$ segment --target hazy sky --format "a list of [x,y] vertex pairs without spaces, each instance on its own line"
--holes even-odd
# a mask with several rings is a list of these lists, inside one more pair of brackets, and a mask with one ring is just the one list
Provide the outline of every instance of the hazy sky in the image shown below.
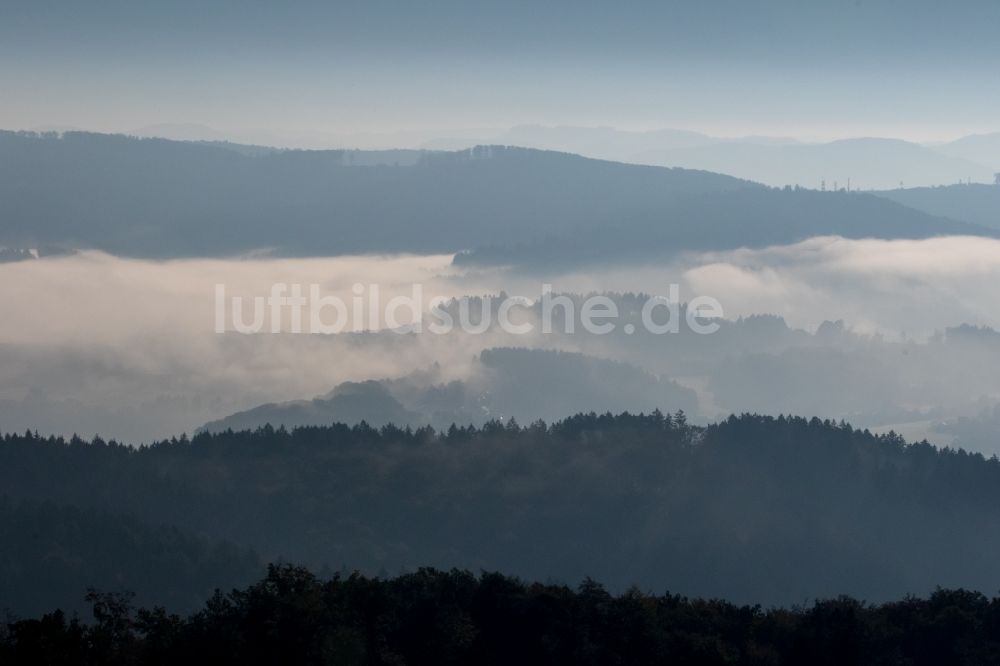
[[74,126],[102,131],[126,131],[158,123],[199,123],[227,130],[266,129],[337,133],[504,127],[523,123],[609,125],[627,129],[682,127],[726,135],[765,133],[817,138],[871,134],[929,140],[1000,129],[995,109],[1000,108],[1000,3],[984,1],[800,0],[598,3],[583,0],[543,2],[472,2],[460,0],[270,3],[250,2],[85,2],[1,0],[0,9],[0,127]]

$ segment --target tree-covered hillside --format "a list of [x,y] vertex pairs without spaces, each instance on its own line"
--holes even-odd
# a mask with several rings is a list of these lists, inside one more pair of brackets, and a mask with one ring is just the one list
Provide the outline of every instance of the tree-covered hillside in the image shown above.
[[767,608],[632,589],[615,595],[590,578],[573,589],[565,585],[532,583],[499,574],[426,569],[392,578],[372,578],[357,574],[323,579],[294,566],[271,566],[266,577],[248,588],[218,593],[199,612],[183,618],[158,608],[135,608],[126,594],[92,593],[93,621],[87,624],[58,611],[9,624],[0,631],[0,662],[13,665],[50,663],[118,665],[196,663],[230,664],[381,665],[407,664],[414,666],[531,664],[589,666],[657,664],[773,666],[799,664],[819,666],[907,664],[913,666],[992,664],[1000,660],[1000,600],[964,590],[938,590],[924,598],[909,597],[877,606],[842,596],[791,608]]
[[1000,185],[989,185],[976,183],[945,186],[889,190],[878,194],[883,197],[912,208],[934,215],[943,216],[993,229],[1000,229]]
[[568,154],[502,147],[482,147],[466,151],[399,156],[343,151],[281,151],[246,154],[225,146],[70,132],[60,138],[0,131],[0,218],[6,220],[0,232],[0,244],[21,247],[93,248],[131,256],[219,256],[266,248],[285,254],[318,256],[370,252],[446,252],[546,234],[561,234],[590,225],[617,225],[633,217],[658,218],[680,196],[760,186],[736,178],[699,171],[630,165],[587,159]]
[[264,569],[253,553],[232,544],[203,538],[172,526],[147,524],[126,513],[129,508],[125,504],[115,513],[44,502],[14,501],[0,495],[0,613],[37,614],[59,607],[66,611],[83,611],[85,593],[91,587],[106,590],[127,590],[135,594],[139,603],[165,605],[177,611],[194,611],[215,589],[247,584]]
[[378,427],[389,424],[446,428],[452,423],[481,424],[489,420],[513,418],[522,421],[551,420],[565,414],[596,409],[650,411],[667,404],[691,414],[698,411],[697,397],[693,391],[627,363],[556,350],[513,348],[485,349],[476,359],[471,375],[462,380],[442,381],[439,366],[412,373],[399,379],[343,383],[325,395],[311,400],[262,405],[206,424],[203,429],[210,432],[254,429],[266,425],[292,427],[324,425],[337,422],[353,425],[362,421]]
[[744,188],[684,197],[653,215],[627,215],[612,224],[587,224],[571,235],[550,232],[540,239],[532,236],[510,239],[457,255],[455,262],[461,265],[509,265],[536,270],[564,269],[580,265],[610,265],[641,262],[653,263],[684,251],[710,251],[745,247],[757,248],[794,243],[818,236],[839,236],[851,239],[918,239],[950,235],[997,236],[996,229],[933,215],[872,194],[857,192],[825,192],[803,189]]
[[674,252],[789,243],[815,236],[918,238],[949,234],[993,234],[993,230],[933,216],[868,195],[772,190],[748,181],[705,171],[634,165],[588,159],[571,154],[489,145],[457,152],[241,151],[232,146],[70,132],[60,137],[0,131],[0,219],[0,245],[53,250],[91,248],[122,255],[156,257],[230,255],[264,249],[286,255],[326,256],[351,253],[476,251],[461,257],[464,262],[549,266],[657,258]]
[[579,415],[551,425],[492,422],[481,428],[411,429],[333,426],[202,435],[137,449],[109,443],[7,435],[0,443],[0,487],[14,499],[43,500],[108,512],[124,507],[146,522],[171,525],[252,548],[266,560],[283,559],[312,566],[395,572],[427,566],[498,570],[535,579],[578,580],[590,575],[619,590],[631,585],[749,602],[790,603],[845,593],[876,601],[931,590],[937,585],[992,591],[1000,587],[994,556],[1000,544],[1000,462],[860,431],[843,424],[796,418],[734,417],[705,428],[690,426],[683,416],[644,415]]

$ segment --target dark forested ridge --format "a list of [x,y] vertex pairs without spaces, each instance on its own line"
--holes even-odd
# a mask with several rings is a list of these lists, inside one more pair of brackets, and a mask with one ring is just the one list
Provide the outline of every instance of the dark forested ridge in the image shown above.
[[994,229],[1000,229],[1000,184],[989,185],[976,183],[936,187],[929,187],[889,190],[877,193],[882,197],[921,211]]
[[288,427],[323,425],[335,422],[354,424],[364,420],[370,425],[405,424],[415,427],[426,425],[447,428],[450,423],[478,424],[497,418],[513,418],[525,422],[541,419],[551,420],[566,414],[596,409],[652,411],[659,405],[669,404],[690,414],[699,409],[695,392],[667,379],[662,379],[634,365],[565,351],[517,348],[493,348],[482,351],[476,359],[472,375],[462,380],[442,381],[437,366],[396,379],[342,383],[327,394],[312,400],[265,404],[206,424],[202,429],[211,432],[254,429],[268,424]]
[[803,189],[747,188],[686,197],[656,216],[632,217],[619,225],[585,226],[571,237],[552,234],[541,240],[529,239],[482,247],[457,255],[455,261],[459,264],[512,265],[534,269],[592,264],[612,264],[626,261],[653,261],[680,251],[706,251],[744,247],[755,248],[799,242],[817,236],[840,236],[852,239],[918,239],[950,235],[997,236],[997,229],[935,216],[871,194],[856,192],[825,192]]
[[[591,575],[618,591],[630,586],[758,603],[792,603],[844,594],[875,601],[928,592],[938,585],[992,591],[1000,588],[995,559],[1000,543],[1000,461],[868,433],[829,421],[753,416],[733,417],[706,428],[691,426],[682,414],[668,416],[652,415],[579,415],[551,425],[490,422],[482,428],[412,429],[335,426],[206,434],[136,449],[112,443],[9,435],[0,440],[0,487],[11,499],[51,502],[102,511],[127,510],[148,524],[166,524],[252,548],[267,560],[282,559],[310,566],[395,572],[427,566],[496,570],[538,580],[580,580]],[[15,531],[10,544],[31,534]]]
[[37,614],[59,607],[67,611],[83,610],[85,593],[89,587],[110,590],[130,590],[140,603],[159,603],[178,611],[195,610],[216,587],[227,588],[248,583],[264,569],[253,553],[228,543],[201,538],[172,526],[147,524],[126,513],[113,513],[46,502],[13,501],[0,495],[0,614],[7,608],[25,614]]
[[462,260],[489,263],[585,262],[648,258],[685,250],[723,249],[791,242],[818,235],[843,235],[848,237],[917,238],[948,234],[992,234],[989,229],[936,217],[867,195],[772,190],[751,182],[705,171],[633,165],[589,159],[569,154],[489,145],[456,152],[264,151],[222,145],[70,132],[59,137],[0,132],[0,245],[70,249],[93,248],[124,255],[160,257],[230,255],[263,248],[290,255],[326,255],[373,252],[450,252],[480,248]]
[[22,248],[53,245],[97,249],[133,256],[208,256],[268,248],[287,254],[327,255],[366,252],[445,252],[497,243],[512,237],[531,238],[542,228],[557,234],[591,224],[615,224],[628,217],[657,215],[679,196],[757,186],[746,181],[706,172],[604,162],[561,153],[501,147],[484,147],[452,153],[413,153],[342,151],[287,151],[243,153],[226,146],[70,132],[60,138],[0,132],[0,215],[4,220],[0,243]]
[[929,596],[873,605],[843,596],[788,609],[733,604],[720,600],[692,599],[672,593],[650,594],[634,588],[616,596],[589,578],[574,589],[564,585],[531,583],[498,574],[426,569],[392,578],[372,578],[357,574],[323,579],[298,566],[271,566],[265,578],[245,589],[216,593],[201,611],[184,618],[157,608],[134,608],[127,594],[92,593],[93,622],[84,622],[56,610],[39,618],[11,622],[0,630],[0,662],[10,664],[66,663],[118,665],[196,663],[230,664],[445,665],[571,664],[575,666],[640,665],[659,663],[765,666],[781,665],[904,664],[914,666],[993,664],[1000,660],[1000,599],[962,590],[937,590]]

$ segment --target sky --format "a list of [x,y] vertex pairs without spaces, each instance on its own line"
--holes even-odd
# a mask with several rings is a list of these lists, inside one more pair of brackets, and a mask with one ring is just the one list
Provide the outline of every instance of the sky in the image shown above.
[[722,136],[764,134],[820,139],[878,135],[921,141],[947,140],[966,134],[1000,130],[1000,39],[1000,2],[895,0],[635,2],[463,2],[454,0],[272,3],[254,2],[95,2],[1,0],[0,9],[0,127],[12,130],[55,126],[121,133],[163,123],[201,124],[229,132],[252,130],[333,134],[457,131],[525,124],[612,126],[622,129],[687,128]]

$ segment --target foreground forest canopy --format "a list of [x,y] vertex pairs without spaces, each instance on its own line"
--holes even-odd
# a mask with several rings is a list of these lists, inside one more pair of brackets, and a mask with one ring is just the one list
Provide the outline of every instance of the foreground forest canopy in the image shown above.
[[7,664],[162,664],[195,663],[231,664],[446,665],[571,664],[575,666],[654,663],[775,665],[906,664],[914,666],[949,664],[988,664],[1000,661],[1000,599],[962,590],[937,590],[927,598],[910,597],[876,606],[843,596],[789,609],[737,605],[719,600],[692,599],[668,593],[656,596],[633,588],[615,596],[589,578],[574,590],[564,585],[529,583],[499,574],[425,569],[393,578],[372,578],[357,574],[321,579],[302,568],[275,564],[257,584],[227,593],[219,591],[197,612],[185,618],[157,608],[134,609],[129,595],[90,592],[93,620],[88,623],[57,610],[39,618],[9,622],[0,632],[0,662]]
[[[997,591],[996,554],[1000,547],[1000,462],[962,451],[943,450],[818,419],[735,416],[708,427],[692,426],[683,414],[644,414],[582,414],[550,425],[491,422],[480,428],[419,429],[341,425],[204,434],[137,448],[111,442],[9,435],[0,440],[0,486],[8,496],[0,561],[0,600],[15,613],[36,614],[55,607],[78,610],[87,587],[136,591],[139,604],[164,604],[177,612],[191,610],[218,585],[250,584],[264,562],[284,560],[320,570],[394,574],[427,566],[505,572],[533,580],[579,581],[591,576],[618,592],[630,586],[753,603],[789,605],[844,594],[875,601],[931,592],[936,586]],[[151,550],[171,566],[146,575]],[[59,578],[59,586],[33,585],[39,578]]]

